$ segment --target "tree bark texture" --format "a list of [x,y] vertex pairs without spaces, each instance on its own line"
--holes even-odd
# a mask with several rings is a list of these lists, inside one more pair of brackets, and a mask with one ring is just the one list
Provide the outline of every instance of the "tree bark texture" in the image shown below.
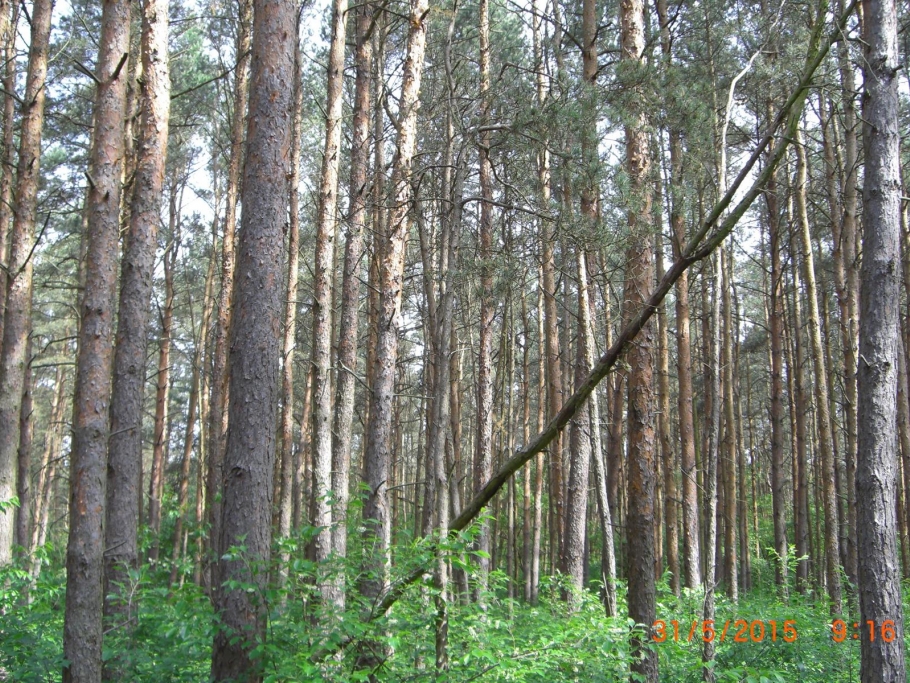
[[809,349],[815,376],[815,404],[819,454],[821,459],[825,529],[825,543],[828,592],[833,613],[841,612],[840,550],[839,527],[835,481],[834,439],[832,429],[826,367],[822,337],[814,261],[807,210],[807,164],[805,148],[799,135],[795,145],[797,156],[796,207],[802,251],[803,278],[805,282],[808,316]]
[[[348,216],[345,225],[346,232],[338,342],[338,369],[336,383],[333,450],[332,455],[332,488],[334,495],[332,542],[333,552],[340,558],[347,557],[347,510],[349,491],[352,429],[355,399],[360,298],[361,263],[364,253],[364,232],[368,218],[367,208],[371,109],[372,40],[370,30],[374,15],[373,4],[368,2],[357,9],[354,61],[356,73],[351,151]],[[342,610],[345,602],[343,583],[335,596],[335,604]]]
[[63,672],[63,683],[95,683],[101,679],[102,667],[101,656],[102,634],[105,485],[108,452],[114,304],[117,262],[119,254],[119,224],[127,77],[126,62],[129,48],[130,4],[123,0],[108,0],[103,6],[94,113],[94,124],[88,174],[89,185],[86,206],[84,288],[80,309],[81,322],[78,339],[72,422],[72,447],[70,457],[70,520],[66,567],[67,581],[63,644],[66,665]]
[[897,12],[894,0],[864,0],[864,64],[863,131],[865,166],[863,189],[864,227],[861,281],[858,381],[858,443],[856,485],[857,500],[862,502],[857,511],[859,549],[858,558],[859,598],[862,620],[881,624],[892,619],[897,637],[890,643],[881,638],[861,638],[861,679],[863,683],[904,681],[906,677],[899,562],[896,548],[897,430],[896,382],[898,373],[900,289],[900,213],[901,189],[899,165]]
[[[394,402],[403,281],[404,260],[409,228],[409,214],[411,202],[411,172],[416,143],[417,116],[426,42],[428,0],[411,0],[407,50],[402,78],[397,140],[391,183],[391,206],[384,232],[380,237],[381,251],[379,279],[380,298],[378,311],[375,361],[372,369],[370,406],[364,456],[364,477],[368,490],[363,511],[366,527],[364,535],[365,553],[369,565],[361,584],[362,594],[370,601],[380,598],[387,590],[388,552],[391,532],[387,489],[392,459]],[[374,666],[373,655],[369,653],[360,663],[366,667]]]
[[109,615],[119,612],[117,595],[129,569],[136,567],[138,560],[137,544],[141,490],[143,402],[150,308],[169,126],[170,80],[168,61],[168,0],[148,0],[143,6],[141,45],[143,72],[140,100],[140,133],[127,237],[121,264],[120,288],[110,416],[111,430],[107,468],[104,575],[105,612]]
[[[646,323],[626,357],[630,368],[628,383],[628,515],[627,522],[629,585],[628,608],[630,618],[649,629],[656,617],[656,594],[654,570],[655,544],[655,489],[657,468],[653,378],[655,359],[653,323]],[[630,178],[635,205],[628,213],[629,229],[634,241],[627,249],[624,297],[626,305],[626,319],[630,319],[651,294],[653,286],[653,238],[647,235],[651,210],[651,198],[648,186],[650,159],[644,112],[637,114],[625,128],[626,170]],[[621,59],[632,63],[644,61],[644,6],[642,0],[623,0],[620,7],[621,39]],[[658,677],[656,652],[645,647],[644,641],[635,641],[632,646],[638,658],[631,667],[646,680],[656,682]]]
[[[332,484],[332,418],[331,365],[332,311],[334,276],[334,246],[337,229],[338,179],[341,150],[342,91],[344,70],[347,0],[334,0],[332,7],[332,34],[328,56],[327,77],[326,127],[319,190],[319,210],[316,232],[313,285],[313,344],[312,348],[313,380],[313,427],[312,436],[314,485],[312,525],[320,529],[314,540],[314,558],[317,563],[327,560],[332,551],[332,509],[330,495]],[[320,579],[320,588],[324,599],[331,599],[330,583]]]
[[226,582],[235,581],[258,588],[253,591],[218,584],[215,591],[215,608],[223,626],[216,632],[212,658],[212,677],[217,681],[236,679],[255,682],[262,679],[261,663],[254,659],[252,650],[263,639],[267,605],[261,600],[270,555],[274,457],[276,447],[284,267],[284,230],[286,224],[293,102],[296,7],[292,0],[255,0],[250,79],[250,107],[247,132],[248,148],[244,165],[241,227],[238,248],[237,283],[231,329],[229,427],[224,461],[222,522],[218,546],[223,552],[242,546],[230,559],[220,559],[217,575]]
[[[207,489],[208,513],[214,562],[212,572],[217,571],[221,549],[216,545],[221,536],[221,522],[223,475],[229,382],[228,366],[229,334],[232,317],[236,254],[236,209],[243,165],[249,90],[249,76],[253,15],[253,0],[238,0],[237,31],[235,58],[229,163],[227,183],[225,190],[225,213],[223,226],[221,282],[218,304],[218,314],[215,330],[209,421],[209,460]],[[219,578],[213,573],[211,577],[212,586],[218,586]]]
[[[0,501],[7,502],[17,494],[16,468],[20,431],[20,416],[27,362],[27,342],[31,327],[33,261],[31,255],[34,243],[40,173],[41,140],[44,117],[45,92],[52,7],[52,0],[39,0],[32,7],[31,35],[28,69],[22,112],[13,222],[10,239],[10,252],[6,271],[0,275],[5,282],[6,299],[0,360],[0,441]],[[11,507],[0,514],[0,567],[12,559],[15,509]]]

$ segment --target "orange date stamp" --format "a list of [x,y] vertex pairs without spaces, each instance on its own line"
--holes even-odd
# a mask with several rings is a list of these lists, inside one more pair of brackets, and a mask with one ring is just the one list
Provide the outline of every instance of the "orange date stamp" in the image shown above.
[[652,626],[652,640],[657,643],[682,641],[689,642],[700,640],[704,642],[714,642],[757,643],[766,641],[791,643],[797,640],[798,636],[796,620],[786,620],[782,622],[775,620],[748,620],[740,618],[721,621],[695,619],[690,622],[681,623],[677,620],[656,620]]
[[832,639],[836,642],[840,643],[851,640],[862,640],[867,639],[870,643],[879,640],[889,644],[897,638],[897,628],[893,620],[885,620],[880,623],[872,620],[868,620],[864,622],[854,621],[846,621],[842,619],[835,619],[831,625]]

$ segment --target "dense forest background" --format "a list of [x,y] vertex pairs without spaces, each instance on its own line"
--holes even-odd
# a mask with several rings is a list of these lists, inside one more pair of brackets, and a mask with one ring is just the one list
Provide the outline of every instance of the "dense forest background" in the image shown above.
[[106,0],[102,3],[0,0],[0,647],[0,681],[134,681],[905,681],[902,605],[910,576],[910,123],[910,15],[906,3],[556,0],[331,0]]

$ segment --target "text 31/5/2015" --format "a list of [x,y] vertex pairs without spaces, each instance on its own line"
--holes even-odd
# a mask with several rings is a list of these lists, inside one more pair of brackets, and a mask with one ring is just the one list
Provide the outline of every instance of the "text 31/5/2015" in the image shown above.
[[652,627],[652,640],[658,644],[669,640],[691,642],[697,638],[705,642],[722,641],[730,640],[737,643],[773,641],[794,642],[798,636],[795,619],[782,622],[774,620],[749,620],[743,619],[727,620],[723,623],[710,620],[700,621],[696,619],[682,624],[677,620],[656,620]]

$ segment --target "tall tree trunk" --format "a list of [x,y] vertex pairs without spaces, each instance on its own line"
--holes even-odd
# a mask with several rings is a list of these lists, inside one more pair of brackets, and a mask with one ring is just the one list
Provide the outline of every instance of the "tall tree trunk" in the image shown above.
[[20,505],[16,511],[15,537],[14,544],[19,547],[20,552],[27,553],[30,538],[29,529],[31,509],[33,505],[31,491],[31,450],[34,426],[33,411],[33,375],[31,365],[31,353],[32,341],[30,336],[26,344],[26,369],[23,381],[23,393],[20,414],[20,435],[17,453],[17,497]]
[[[331,316],[334,275],[334,244],[337,227],[338,179],[341,148],[342,91],[344,70],[347,0],[334,0],[332,8],[332,34],[328,57],[327,74],[326,126],[319,191],[319,210],[316,228],[313,287],[313,344],[312,348],[313,380],[313,429],[312,436],[314,485],[312,525],[320,529],[314,540],[314,558],[317,563],[324,563],[332,552],[330,491],[332,486],[332,431],[331,354],[332,320]],[[331,599],[332,590],[329,583],[320,578],[320,590],[326,600]]]
[[221,519],[223,504],[225,442],[227,426],[229,387],[228,361],[229,343],[229,330],[232,323],[236,258],[236,215],[238,194],[241,188],[241,175],[243,168],[249,89],[249,80],[254,0],[238,0],[237,25],[229,161],[227,184],[225,190],[225,215],[223,224],[221,286],[219,295],[217,320],[214,330],[214,346],[208,432],[209,436],[209,460],[207,490],[208,514],[213,565],[209,584],[214,588],[222,582],[216,574],[219,564],[217,560],[225,550],[217,546],[221,535]]
[[[627,358],[630,368],[628,384],[628,486],[629,492],[627,525],[629,582],[628,607],[630,619],[649,628],[656,618],[656,595],[654,569],[655,544],[654,531],[656,465],[654,400],[652,383],[654,368],[654,327],[649,323],[644,325],[635,345],[629,349]],[[626,304],[625,319],[630,319],[651,294],[653,286],[652,239],[647,233],[651,211],[651,196],[648,188],[650,157],[644,112],[636,112],[625,127],[626,169],[630,178],[635,204],[628,214],[629,232],[636,237],[626,254],[627,265],[624,294]],[[621,60],[636,63],[644,61],[644,6],[642,0],[628,0],[621,5]],[[657,654],[636,637],[632,649],[640,658],[633,663],[632,670],[648,681],[658,681]]]
[[[179,562],[184,553],[185,546],[184,535],[184,525],[189,513],[188,505],[191,464],[196,424],[199,412],[199,400],[204,368],[204,360],[208,337],[208,331],[212,309],[211,303],[213,286],[215,257],[213,252],[208,264],[202,300],[203,309],[193,355],[188,410],[184,434],[180,479],[178,492],[177,511],[173,539],[171,572],[169,582],[172,586],[177,581]],[[200,467],[203,459],[198,456],[197,463]],[[200,455],[202,452],[202,439],[200,438]],[[197,491],[197,508],[199,495],[202,491]]]
[[[541,566],[541,547],[543,526],[544,457],[542,453],[536,458],[535,467],[534,502],[533,506],[534,526],[532,545],[531,577],[531,597],[530,601],[532,605],[538,604]],[[541,268],[537,291],[538,297],[537,303],[538,343],[538,395],[537,428],[538,434],[544,429],[547,407],[547,367],[546,354],[544,346],[545,336],[545,321],[543,277],[543,268]]]
[[[562,403],[562,376],[559,352],[556,273],[554,256],[555,232],[556,223],[543,220],[540,224],[541,255],[543,270],[543,280],[546,370],[547,386],[547,420],[552,419]],[[549,450],[549,472],[551,524],[553,528],[550,539],[551,547],[559,548],[561,531],[564,526],[562,486],[562,444],[559,436]],[[548,97],[549,83],[543,55],[544,49],[542,23],[543,10],[541,0],[535,0],[533,23],[534,58],[536,77],[537,107],[544,107]],[[537,179],[540,205],[547,211],[551,200],[551,179],[548,140],[543,140],[537,154]]]
[[143,75],[140,102],[141,115],[138,150],[127,237],[122,259],[118,315],[111,398],[111,434],[107,467],[104,574],[105,613],[109,617],[124,610],[119,587],[138,562],[138,534],[141,487],[143,398],[145,382],[150,306],[168,139],[170,98],[170,79],[168,63],[168,0],[150,0],[143,5],[141,46]]
[[[678,397],[677,404],[679,423],[678,427],[682,482],[682,521],[685,585],[691,589],[701,585],[699,530],[699,513],[694,430],[689,304],[689,286],[688,273],[683,273],[677,281],[675,310],[676,318]],[[671,180],[671,204],[670,219],[673,236],[673,255],[678,259],[684,247],[686,238],[683,207],[682,174],[682,137],[678,131],[670,131]]]
[[[713,301],[710,312],[704,310],[704,315],[710,316],[713,326],[709,322],[710,336],[707,344],[708,350],[705,360],[706,366],[713,368],[706,382],[706,397],[711,396],[710,411],[706,410],[705,489],[705,516],[707,523],[705,543],[706,564],[705,579],[706,588],[702,615],[703,621],[713,621],[715,614],[715,568],[717,564],[717,509],[718,505],[717,486],[717,471],[720,449],[721,401],[721,374],[720,370],[721,338],[721,298],[716,291],[722,287],[721,252],[716,252],[713,261]],[[706,683],[713,683],[716,679],[714,668],[715,642],[706,640],[703,645],[702,658],[704,663],[703,678]]]
[[102,632],[105,487],[109,434],[114,304],[118,251],[124,117],[125,113],[130,23],[130,3],[122,0],[112,0],[103,4],[97,68],[93,131],[88,174],[89,183],[86,211],[84,289],[80,306],[80,324],[73,405],[68,547],[66,566],[67,583],[63,641],[65,663],[63,683],[97,683],[102,673]]
[[[782,307],[784,275],[781,260],[783,240],[776,177],[773,173],[769,179],[765,193],[769,233],[770,271],[769,333],[771,364],[770,395],[771,449],[771,482],[775,559],[775,581],[784,596],[787,590],[787,559],[788,555],[786,517],[783,409],[783,334]],[[768,119],[772,117],[772,106],[770,98],[767,103]],[[769,150],[769,156],[774,152]]]
[[[56,369],[54,387],[48,422],[45,432],[44,445],[34,496],[35,503],[29,550],[31,555],[44,543],[53,478],[56,467],[57,450],[60,444],[63,426],[65,374],[62,366],[58,365]],[[37,578],[40,561],[33,560],[32,578]]]
[[[369,604],[378,599],[388,585],[388,552],[391,534],[387,489],[392,457],[392,433],[397,359],[403,285],[403,273],[409,224],[408,216],[411,202],[411,166],[416,147],[416,126],[426,41],[428,0],[411,0],[407,54],[403,71],[395,159],[393,163],[391,209],[382,239],[379,284],[380,298],[375,363],[372,369],[369,423],[365,440],[364,477],[368,490],[363,511],[366,527],[364,536],[365,554],[371,566],[361,584],[361,591]],[[375,654],[366,650],[361,657],[360,666],[371,669],[375,664]]]
[[[14,142],[16,107],[16,100],[13,96],[16,80],[16,43],[19,4],[8,0],[1,0],[0,5],[0,43],[5,66],[3,74],[3,86],[5,93],[2,97],[3,105],[3,129],[2,152],[4,164],[0,172],[0,263],[5,267],[9,266],[8,258],[13,216],[13,191],[18,150]],[[8,284],[8,277],[0,275],[0,351],[2,346]]]
[[[478,143],[479,181],[481,196],[479,230],[480,286],[480,315],[477,366],[477,422],[473,474],[474,493],[480,490],[492,474],[493,388],[492,363],[492,342],[495,305],[492,299],[493,273],[492,269],[493,227],[492,203],[493,199],[492,168],[490,157],[491,135],[489,127],[491,109],[489,25],[489,0],[479,0],[480,120],[481,132]],[[478,572],[477,600],[486,587],[490,566],[491,543],[488,522],[483,522],[476,541]]]
[[[663,496],[665,503],[666,542],[667,550],[667,565],[670,572],[670,587],[674,594],[680,595],[680,581],[678,523],[677,507],[678,497],[676,482],[676,459],[672,443],[670,423],[670,387],[668,325],[666,306],[662,306],[658,311],[658,423],[661,451],[663,487]],[[662,240],[658,235],[655,248],[656,274],[658,281],[664,277],[663,247]]]
[[[839,41],[837,57],[841,81],[843,114],[844,118],[844,153],[843,166],[844,172],[841,191],[843,211],[841,215],[839,245],[845,270],[846,326],[846,337],[843,341],[844,367],[845,412],[847,431],[846,472],[848,541],[846,573],[849,579],[855,582],[857,575],[857,500],[856,496],[857,400],[857,374],[858,300],[859,294],[857,244],[858,157],[855,73],[850,52],[849,41]],[[838,0],[838,12],[844,13],[845,0]],[[837,217],[831,216],[832,223]]]
[[[569,579],[571,589],[568,596],[570,607],[577,608],[581,601],[580,592],[584,586],[585,546],[589,474],[592,454],[591,443],[591,421],[590,404],[580,407],[571,423],[570,446],[570,470],[567,501],[566,527],[564,533],[564,570]],[[588,358],[593,355],[588,348],[590,337],[588,331],[591,327],[587,269],[584,251],[577,245],[576,250],[576,269],[578,293],[578,330],[576,348],[576,365],[575,376],[576,390],[585,379],[588,368]]]
[[865,165],[863,189],[864,220],[858,382],[859,410],[858,415],[857,500],[864,501],[857,513],[859,547],[858,566],[860,612],[863,624],[872,623],[882,637],[888,620],[893,621],[895,639],[861,637],[861,679],[864,683],[902,681],[906,680],[900,576],[896,544],[896,479],[898,468],[896,456],[896,385],[898,371],[900,291],[900,152],[898,75],[897,14],[894,0],[866,0],[863,4],[864,73],[863,130]]
[[801,302],[801,280],[797,261],[795,245],[791,239],[793,294],[792,320],[790,327],[794,350],[792,367],[793,399],[796,407],[794,418],[795,427],[794,439],[795,443],[794,466],[796,477],[794,483],[794,538],[797,558],[806,558],[798,561],[796,568],[797,590],[802,593],[809,588],[809,572],[808,467],[807,415],[810,411],[809,391],[805,384],[804,369],[803,320]]
[[829,409],[830,404],[821,331],[813,252],[811,242],[807,208],[807,165],[805,149],[799,133],[796,148],[797,156],[796,207],[802,250],[803,277],[805,281],[808,316],[809,347],[815,376],[815,399],[819,453],[821,459],[825,524],[825,540],[828,592],[832,603],[832,611],[837,614],[841,611],[840,557],[836,491],[835,486],[835,470],[832,425]]
[[[215,635],[212,654],[212,675],[215,680],[239,679],[256,683],[262,680],[262,663],[253,650],[263,639],[267,606],[259,598],[268,574],[254,569],[268,563],[270,555],[273,476],[277,425],[283,288],[283,234],[286,223],[293,103],[296,4],[291,0],[255,0],[250,77],[250,102],[247,157],[244,164],[240,241],[238,247],[238,272],[244,274],[237,282],[231,325],[229,430],[224,461],[223,516],[217,547],[226,552],[239,545],[244,550],[220,557],[216,575],[225,582],[215,585],[215,612],[221,624]],[[247,591],[247,585],[254,585],[259,590]]]
[[732,299],[733,277],[733,257],[731,247],[720,252],[721,264],[723,271],[723,292],[722,296],[724,341],[722,355],[722,367],[724,426],[723,444],[724,462],[723,470],[724,506],[724,524],[725,540],[724,571],[727,595],[735,603],[738,599],[738,571],[736,539],[737,519],[737,489],[736,430],[734,384],[733,341],[739,330],[733,328]]
[[149,562],[154,563],[158,561],[160,545],[161,505],[165,482],[165,472],[169,448],[169,431],[170,355],[172,340],[174,297],[174,271],[176,267],[176,257],[180,246],[178,190],[173,184],[170,191],[169,212],[169,244],[164,253],[164,302],[161,311],[161,329],[156,384],[153,448],[148,494],[148,527],[153,539],[149,552]]
[[[23,102],[12,231],[10,238],[10,252],[6,270],[0,276],[5,282],[5,307],[2,342],[0,349],[0,435],[0,501],[7,502],[17,494],[17,450],[20,439],[20,419],[27,363],[27,342],[31,327],[33,261],[31,255],[34,246],[40,171],[41,140],[44,117],[45,92],[52,7],[52,0],[37,0],[31,9],[31,37],[26,85]],[[0,513],[0,566],[9,563],[12,557],[15,509],[11,507]]]
[[[294,361],[296,344],[300,238],[299,175],[301,159],[302,108],[303,94],[301,71],[300,22],[299,16],[296,24],[294,56],[293,98],[289,192],[289,230],[287,246],[287,272],[282,349],[282,382],[280,450],[278,473],[278,479],[275,483],[278,512],[277,534],[279,538],[287,538],[292,531],[294,461]],[[289,553],[283,551],[277,568],[280,587],[285,585],[288,573]]]
[[[338,343],[338,368],[336,384],[332,476],[335,506],[333,510],[332,549],[339,558],[347,557],[347,512],[353,415],[355,398],[360,297],[361,263],[364,251],[363,233],[368,219],[367,208],[370,119],[371,105],[372,43],[370,32],[374,14],[373,3],[367,2],[357,9],[354,61],[356,73],[351,154],[348,216],[345,225],[346,235]],[[345,602],[344,586],[341,582],[335,597],[335,604],[342,610]]]

